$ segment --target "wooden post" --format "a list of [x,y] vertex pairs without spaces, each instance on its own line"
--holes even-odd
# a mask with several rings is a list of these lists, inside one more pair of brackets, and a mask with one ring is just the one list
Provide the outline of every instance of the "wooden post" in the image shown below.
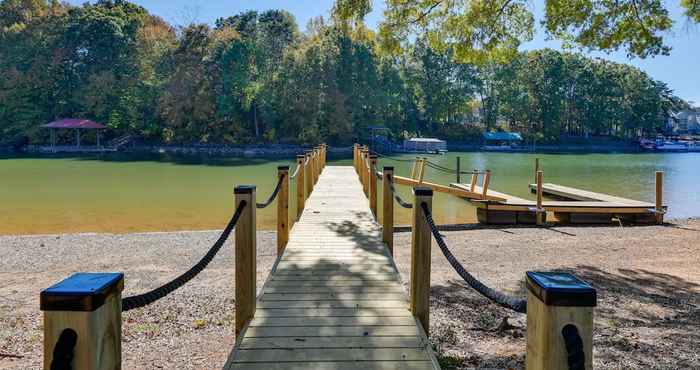
[[121,324],[122,302],[121,295],[124,285],[124,276],[120,273],[77,273],[41,292],[40,297],[40,308],[44,313],[44,370],[50,370],[54,361],[54,353],[58,340],[62,337],[62,343],[71,342],[76,343],[72,349],[73,355],[72,370],[121,370]]
[[475,192],[476,185],[478,180],[478,175],[479,173],[477,169],[474,169],[472,173],[471,179],[470,190],[471,192]]
[[424,178],[426,165],[426,158],[421,159],[421,163],[418,181],[420,182],[418,183],[422,183]]
[[456,183],[461,183],[461,172],[460,159],[459,155],[456,159]]
[[[526,370],[554,370],[569,369],[568,360],[567,342],[577,354],[573,355],[572,360],[583,363],[586,370],[592,370],[593,356],[592,345],[593,309],[596,305],[597,297],[596,290],[585,282],[568,273],[548,272],[530,272],[526,272],[526,284],[528,289],[527,300],[527,321]],[[577,348],[576,343],[583,346]]]
[[382,183],[383,187],[383,215],[382,219],[383,229],[383,240],[387,245],[389,251],[393,256],[393,214],[394,196],[392,191],[390,182],[394,172],[394,168],[390,166],[385,166],[383,169],[383,179]]
[[424,187],[415,187],[414,192],[415,196],[413,206],[411,264],[410,297],[410,305],[411,311],[420,322],[427,334],[429,334],[429,308],[431,257],[431,229],[424,215],[421,204],[426,202],[428,209],[432,211],[432,199],[433,193],[432,189]]
[[318,174],[318,152],[317,148],[314,148],[311,152],[310,166],[312,175],[312,184],[314,187],[317,182]]
[[534,180],[536,184],[537,178],[537,174],[540,170],[540,165],[539,158],[535,158],[535,173],[534,171],[535,176]]
[[490,170],[486,170],[485,173],[483,180],[482,187],[482,194],[484,198],[486,198],[489,185],[490,182],[491,172]]
[[304,165],[305,155],[297,155],[297,165],[299,169],[296,180],[297,203],[297,220],[300,218],[303,212],[305,203],[305,176]]
[[305,200],[309,198],[313,190],[313,179],[311,159],[311,152],[306,150],[305,155],[305,163],[304,170],[305,174],[304,177],[306,192]]
[[356,142],[353,146],[353,166],[355,169],[356,173],[359,173],[358,166],[357,167],[358,146],[359,146]]
[[543,225],[546,220],[546,213],[542,212],[543,193],[542,188],[543,175],[543,171],[537,171],[536,178],[536,194],[537,198],[536,207],[537,207],[536,212],[536,221],[537,225]]
[[235,334],[237,338],[244,327],[254,316],[256,309],[256,207],[256,187],[249,185],[243,185],[235,187],[235,204],[237,208],[241,202],[245,201],[246,205],[239,219],[235,229]]
[[281,256],[286,246],[289,239],[289,166],[278,166],[278,182],[280,178],[282,178],[282,182],[277,201],[277,251],[278,257]]
[[416,171],[418,167],[418,164],[420,160],[420,158],[416,157],[416,160],[414,161],[412,166],[410,175],[411,179],[415,179],[416,177]]
[[663,204],[663,171],[656,171],[655,186],[655,204],[656,218],[657,224],[663,224],[664,215]]
[[320,174],[322,170],[321,167],[321,150],[318,146],[315,150],[315,183],[317,183],[319,178],[320,178]]
[[369,179],[367,175],[368,171],[368,167],[369,155],[368,149],[363,149],[361,152],[361,160],[360,158],[361,165],[360,167],[361,171],[361,175],[363,187],[364,192],[366,197],[369,197],[369,182],[368,184]]
[[371,212],[373,213],[375,220],[378,220],[377,207],[377,177],[376,173],[377,163],[377,155],[370,155],[370,159],[369,168],[368,172],[370,180],[370,190],[369,188],[370,195],[369,200]]

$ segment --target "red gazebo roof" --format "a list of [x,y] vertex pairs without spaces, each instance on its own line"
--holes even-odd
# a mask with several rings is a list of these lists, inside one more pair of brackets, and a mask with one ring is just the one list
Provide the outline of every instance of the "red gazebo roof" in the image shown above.
[[107,127],[99,123],[90,120],[82,119],[61,119],[41,126],[47,128],[70,129],[106,129]]

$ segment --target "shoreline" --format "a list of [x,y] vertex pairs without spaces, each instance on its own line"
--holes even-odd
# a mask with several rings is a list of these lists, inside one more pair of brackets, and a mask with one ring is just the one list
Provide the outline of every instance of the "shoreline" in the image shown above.
[[[594,359],[595,369],[700,367],[700,358],[692,353],[700,327],[700,244],[700,220],[692,219],[662,226],[621,227],[617,226],[489,227],[443,232],[448,245],[457,259],[482,282],[498,290],[517,296],[524,295],[523,278],[525,271],[569,271],[589,282],[598,290],[598,307],[595,314]],[[217,230],[119,234],[66,234],[15,236],[0,236],[0,278],[4,283],[0,288],[0,352],[22,358],[0,357],[3,369],[39,368],[42,356],[41,314],[37,301],[39,292],[76,271],[121,271],[126,275],[123,297],[141,293],[167,282],[197,262],[219,235]],[[233,345],[233,323],[234,238],[229,238],[219,254],[202,273],[180,289],[152,305],[123,314],[123,368],[150,369],[156,367],[186,369],[212,369],[221,367]],[[525,317],[493,304],[465,285],[433,242],[431,285],[431,336],[445,368],[449,363],[459,368],[523,369],[525,348]],[[276,231],[257,231],[257,287],[261,289],[276,258]],[[410,232],[395,234],[395,260],[407,293],[410,271]],[[505,317],[513,327],[500,331],[495,328]]]

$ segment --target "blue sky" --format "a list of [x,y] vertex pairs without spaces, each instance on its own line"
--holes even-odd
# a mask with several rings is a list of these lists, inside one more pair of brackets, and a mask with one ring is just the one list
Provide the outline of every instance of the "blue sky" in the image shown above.
[[[653,78],[667,82],[680,97],[700,105],[700,24],[696,25],[684,18],[678,4],[680,0],[669,0],[664,1],[676,23],[667,36],[667,41],[673,48],[670,56],[660,56],[644,59],[628,59],[623,51],[609,54],[596,52],[586,54],[595,57],[600,57],[623,63],[635,65],[650,74]],[[211,0],[131,0],[173,24],[184,25],[193,22],[211,23],[219,17],[231,15],[250,9],[263,10],[274,8],[284,9],[294,14],[302,31],[310,19],[319,15],[328,16],[334,0],[261,0],[249,1]],[[522,49],[534,49],[547,47],[560,49],[558,41],[546,41],[544,33],[538,30],[535,39],[522,46]],[[384,0],[374,0],[374,11],[366,18],[368,25],[374,26],[381,20]],[[541,18],[543,11],[543,0],[533,0],[531,4],[536,17]],[[84,0],[69,0],[70,3],[81,4]]]

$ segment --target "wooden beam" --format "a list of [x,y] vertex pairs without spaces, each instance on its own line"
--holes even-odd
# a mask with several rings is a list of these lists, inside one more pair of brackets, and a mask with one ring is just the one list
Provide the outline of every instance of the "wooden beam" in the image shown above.
[[421,161],[419,174],[418,177],[418,181],[419,183],[423,183],[424,175],[425,177],[426,167],[426,158],[423,158]]
[[391,184],[390,182],[393,176],[394,168],[390,166],[385,166],[383,169],[383,179],[382,183],[383,187],[383,200],[382,198],[383,207],[382,222],[383,228],[382,232],[383,240],[387,245],[389,251],[393,256],[393,236],[394,208],[393,210],[394,202],[394,195],[391,189]]
[[256,308],[256,191],[255,186],[244,186],[235,187],[235,203],[236,209],[242,202],[246,203],[235,229],[235,336],[239,335],[246,324],[253,318]]
[[420,186],[428,187],[437,192],[445,193],[461,197],[472,199],[482,199],[496,201],[505,201],[506,198],[490,195],[486,195],[484,198],[484,194],[460,189],[458,188],[427,182],[420,183],[418,180],[411,179],[399,176],[393,176],[394,182],[395,183],[400,185],[413,186],[411,187]]
[[289,170],[289,166],[278,166],[278,181],[282,181],[281,187],[278,195],[277,204],[277,252],[278,256],[282,255],[289,239]]
[[313,178],[311,160],[311,152],[306,150],[305,156],[304,177],[305,184],[306,190],[306,194],[305,199],[308,199],[311,194],[313,190]]
[[471,192],[475,192],[478,179],[478,174],[479,174],[477,169],[474,169],[472,173],[470,186],[470,190]]
[[410,286],[410,305],[411,311],[421,324],[427,335],[429,335],[429,308],[430,286],[431,256],[431,247],[432,233],[421,206],[422,203],[427,204],[429,210],[432,210],[432,200],[433,190],[426,187],[419,187],[414,190],[414,205],[412,211],[411,273]]
[[490,170],[486,170],[486,172],[484,176],[482,186],[482,190],[483,198],[486,199],[487,194],[489,185],[490,183],[491,172]]

